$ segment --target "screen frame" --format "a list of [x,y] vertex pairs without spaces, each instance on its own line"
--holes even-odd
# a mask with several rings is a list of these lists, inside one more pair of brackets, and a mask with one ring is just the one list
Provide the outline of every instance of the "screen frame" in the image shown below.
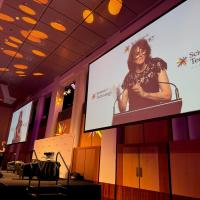
[[[29,133],[29,129],[30,123],[33,113],[33,104],[35,102],[31,101],[24,104],[24,105],[20,107],[12,113],[12,117],[10,123],[8,136],[7,137],[6,146],[12,145],[20,143],[24,143],[27,142],[27,138]],[[28,121],[28,125],[25,139],[22,141],[11,143],[8,144],[9,135],[12,123],[12,121],[14,113],[18,111],[22,108],[29,104],[30,103],[32,103],[31,106],[30,113]]]
[[[98,56],[90,62],[89,62],[88,66],[87,79],[86,85],[85,104],[85,109],[84,107],[85,112],[84,127],[84,131],[85,133],[99,130],[103,130],[112,128],[116,128],[120,126],[132,125],[137,124],[141,124],[145,122],[151,122],[156,120],[157,121],[167,119],[171,119],[172,117],[176,118],[182,116],[186,116],[189,114],[194,114],[199,112],[200,110],[190,111],[187,112],[174,114],[157,117],[141,120],[129,122],[120,123],[116,125],[107,126],[93,129],[86,130],[86,120],[88,104],[88,94],[89,84],[88,86],[89,80],[90,70],[92,63],[101,58],[106,54],[108,53],[121,44],[139,32],[164,16],[174,10],[181,5],[188,1],[189,0],[184,0],[177,2],[169,8],[165,10],[162,14],[159,14],[154,18],[147,23],[142,25],[141,27],[129,34],[124,38],[123,39],[118,41],[115,45],[110,48],[102,53],[102,54]],[[130,26],[139,20],[140,20],[140,18],[130,24]]]

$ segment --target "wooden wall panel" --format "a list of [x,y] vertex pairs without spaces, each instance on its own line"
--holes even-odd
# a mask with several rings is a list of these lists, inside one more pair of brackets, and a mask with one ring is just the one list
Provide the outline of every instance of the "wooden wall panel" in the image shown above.
[[113,200],[115,199],[115,186],[114,184],[102,183],[101,184],[101,190],[102,198],[100,199],[104,200],[108,200],[106,199]]
[[159,184],[159,170],[158,151],[158,147],[154,146],[149,146],[151,147],[140,147],[140,165],[142,169],[142,176],[140,179],[140,188],[143,189],[153,191],[160,191]]
[[143,124],[135,124],[137,125],[133,125],[125,126],[124,129],[124,144],[135,144],[142,143],[144,142],[143,131]]
[[80,148],[75,148],[74,151],[72,164],[72,168],[73,172],[77,172],[84,176],[84,179],[96,182],[98,182],[99,174],[99,168],[100,162],[99,164],[100,156],[100,147],[92,147],[84,148],[78,147]]
[[99,167],[100,151],[100,147],[96,147],[98,148],[90,148],[86,149],[85,158],[85,163],[84,178],[87,180],[92,180],[96,182],[98,182],[99,171]]
[[134,147],[124,147],[123,152],[123,173],[122,171],[123,175],[123,186],[131,187],[135,188],[139,188],[139,179],[136,175],[136,168],[138,167],[139,163],[139,159],[138,148]]
[[81,174],[82,176],[84,175],[85,165],[85,149],[77,148],[75,150],[74,148],[73,157],[72,168],[72,172],[76,172]]
[[195,198],[199,198],[200,200],[200,189],[199,185],[200,179],[200,141],[192,141],[188,142],[175,142],[171,144],[171,170],[172,186],[172,190],[173,194],[181,196],[185,196]]

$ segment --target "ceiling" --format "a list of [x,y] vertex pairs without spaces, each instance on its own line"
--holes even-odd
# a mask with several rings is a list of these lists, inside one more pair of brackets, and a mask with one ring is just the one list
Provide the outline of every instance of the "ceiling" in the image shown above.
[[[111,36],[123,28],[131,22],[136,20],[164,0],[27,0],[4,0],[0,12],[0,83],[7,85],[11,96],[18,100],[22,100],[35,93],[46,86],[53,81],[56,77],[61,75],[69,70],[103,44]],[[108,11],[108,6],[111,2],[118,6],[121,5],[121,9],[118,14],[114,15]],[[93,12],[84,19],[82,16],[84,10],[89,10]],[[58,28],[63,28],[63,30],[54,29],[50,24],[52,22],[59,23]],[[93,14],[93,23],[86,22]],[[41,73],[40,76],[34,76],[33,73]],[[28,69],[18,69],[21,68],[26,68],[27,65]],[[21,41],[14,40],[14,37]],[[28,17],[31,18],[27,23]],[[5,19],[5,15],[9,16]],[[23,65],[22,67],[18,65]]]

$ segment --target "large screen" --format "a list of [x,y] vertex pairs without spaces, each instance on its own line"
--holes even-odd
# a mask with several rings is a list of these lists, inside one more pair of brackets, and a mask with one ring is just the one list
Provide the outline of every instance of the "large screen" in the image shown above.
[[180,4],[144,28],[139,31],[111,50],[90,64],[89,69],[86,112],[85,131],[89,131],[102,128],[111,127],[122,124],[136,122],[150,119],[195,111],[200,110],[200,85],[198,82],[200,75],[200,45],[199,41],[200,33],[200,29],[197,22],[200,17],[200,0],[189,0]]
[[12,119],[10,127],[10,129],[8,137],[7,144],[17,143],[20,142],[25,142],[27,137],[27,133],[29,125],[29,123],[31,112],[32,106],[32,102],[30,102],[13,113]]

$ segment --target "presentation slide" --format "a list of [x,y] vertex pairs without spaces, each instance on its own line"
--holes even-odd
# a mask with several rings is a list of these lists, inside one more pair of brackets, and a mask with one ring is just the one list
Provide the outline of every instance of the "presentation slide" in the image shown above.
[[172,116],[181,113],[185,113],[200,110],[200,85],[197,80],[200,76],[200,42],[199,44],[200,29],[197,22],[200,17],[200,0],[189,0],[182,3],[133,35],[90,64],[89,69],[85,131],[95,130],[135,122],[161,117]]
[[13,113],[10,129],[8,138],[7,143],[8,144],[16,143],[21,142],[25,142],[27,137],[27,133],[29,125],[29,123],[31,112],[32,106],[32,102],[31,102],[27,104]]

